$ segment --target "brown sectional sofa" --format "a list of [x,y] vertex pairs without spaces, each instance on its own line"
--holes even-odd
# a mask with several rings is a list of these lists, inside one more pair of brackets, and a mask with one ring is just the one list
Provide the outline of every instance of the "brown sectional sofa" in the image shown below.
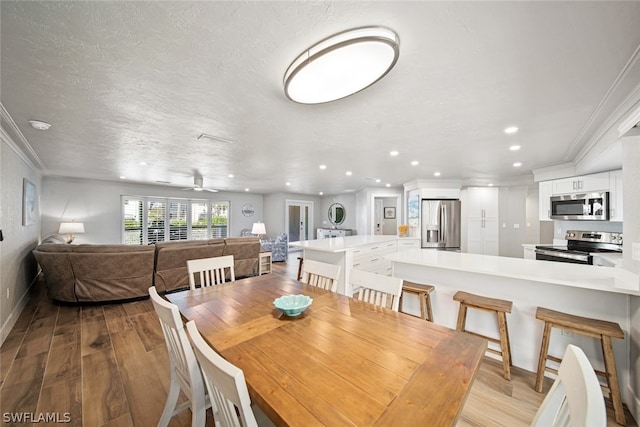
[[149,246],[115,245],[96,245],[92,244],[74,245],[54,243],[42,243],[32,252],[42,268],[50,297],[61,302],[106,302],[148,297],[148,287],[154,283],[160,293],[189,287],[186,260],[227,255],[234,255],[234,267],[236,278],[257,275],[260,246],[258,237],[244,237],[198,241],[180,241],[164,242]]

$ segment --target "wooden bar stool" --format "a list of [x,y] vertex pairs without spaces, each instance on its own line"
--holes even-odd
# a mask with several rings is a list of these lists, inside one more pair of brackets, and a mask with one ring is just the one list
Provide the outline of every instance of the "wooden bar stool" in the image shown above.
[[612,345],[612,338],[624,339],[624,334],[620,327],[617,323],[572,315],[544,308],[538,307],[536,313],[536,319],[545,321],[536,378],[535,387],[536,392],[542,392],[545,370],[557,374],[557,370],[547,366],[547,359],[560,363],[562,359],[548,355],[548,351],[552,328],[554,327],[574,332],[586,336],[599,339],[601,343],[604,357],[605,372],[595,370],[596,374],[605,378],[607,384],[600,387],[607,392],[613,404],[616,422],[621,425],[625,425],[625,417],[622,404],[615,360]]
[[[433,322],[433,318],[432,307],[430,298],[430,294],[435,288],[431,285],[420,284],[404,280],[402,289],[405,292],[417,295],[420,301],[420,318],[428,321]],[[400,311],[402,311],[403,299],[403,294],[401,294],[400,301]],[[408,313],[405,313],[413,316],[418,317]]]
[[[491,342],[499,344],[500,350],[487,347],[487,351],[501,356],[503,364],[503,375],[506,380],[511,380],[510,370],[510,366],[512,366],[510,344],[506,317],[506,313],[511,313],[512,305],[511,301],[492,298],[472,294],[466,292],[458,291],[453,297],[454,300],[460,302],[457,324],[457,331],[466,332],[486,339]],[[466,317],[468,308],[476,309],[496,313],[500,338],[498,339],[470,331],[466,330]]]

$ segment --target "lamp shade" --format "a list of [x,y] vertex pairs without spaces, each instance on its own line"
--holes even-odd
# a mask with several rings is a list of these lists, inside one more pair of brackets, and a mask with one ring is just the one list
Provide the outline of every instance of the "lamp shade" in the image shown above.
[[61,234],[76,234],[83,233],[85,232],[84,225],[83,223],[79,222],[62,222],[60,225],[58,232]]
[[265,224],[263,223],[257,222],[259,223],[253,223],[251,234],[259,235],[263,235],[267,233],[266,232]]

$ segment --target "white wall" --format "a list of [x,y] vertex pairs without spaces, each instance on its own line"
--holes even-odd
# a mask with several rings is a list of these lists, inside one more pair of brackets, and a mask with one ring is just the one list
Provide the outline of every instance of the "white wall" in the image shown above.
[[344,206],[345,214],[345,221],[337,227],[337,228],[354,230],[355,235],[356,223],[356,213],[357,209],[356,204],[356,198],[355,194],[344,194],[346,195],[325,196],[322,198],[320,212],[320,216],[317,222],[321,223],[320,227],[325,228],[329,228],[333,227],[329,220],[328,215],[329,207],[334,203],[340,203]]
[[[60,178],[45,178],[42,182],[43,189],[42,198],[42,235],[46,237],[57,232],[60,222],[74,220],[85,224],[85,233],[76,235],[75,243],[90,243],[113,244],[121,243],[121,196],[150,196],[192,199],[205,199],[230,202],[229,237],[240,236],[242,229],[251,229],[253,222],[264,221],[263,198],[262,194],[222,192],[217,193],[185,191],[172,187],[143,185],[130,183]],[[252,217],[242,216],[241,208],[246,203],[250,203],[256,208]]]
[[[27,178],[35,185],[38,197],[42,194],[41,179],[34,166],[23,155],[9,136],[3,129],[0,133],[1,138],[0,159],[1,168],[0,173],[0,226],[4,239],[0,244],[0,343],[4,342],[6,337],[17,320],[28,299],[28,290],[37,275],[37,264],[31,252],[39,243],[40,233],[40,218],[37,213],[34,225],[22,226],[22,212],[23,178]],[[40,203],[39,198],[36,204],[36,212],[39,213]]]
[[527,231],[527,210],[526,206],[527,198],[527,187],[500,187],[499,192],[499,256],[522,258],[524,254],[522,244],[526,243]]
[[388,188],[383,189],[373,188],[364,188],[356,193],[356,226],[357,234],[362,235],[373,235],[374,209],[374,198],[387,198],[391,197],[396,198],[397,202],[396,209],[396,218],[404,218],[404,209],[403,188]]

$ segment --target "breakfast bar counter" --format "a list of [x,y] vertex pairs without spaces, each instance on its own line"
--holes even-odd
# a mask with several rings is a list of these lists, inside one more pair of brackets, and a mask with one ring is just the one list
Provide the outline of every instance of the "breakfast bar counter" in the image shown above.
[[[613,345],[624,402],[633,407],[640,393],[632,388],[632,378],[640,375],[630,360],[631,341],[633,310],[631,299],[640,296],[638,275],[622,268],[604,267],[555,262],[431,250],[414,249],[387,255],[393,266],[393,276],[416,282],[436,286],[431,295],[435,323],[455,329],[459,304],[453,300],[453,295],[459,290],[483,296],[513,301],[513,310],[507,317],[513,364],[532,372],[536,371],[543,331],[543,322],[535,319],[536,307],[543,307],[580,316],[605,320],[618,323],[625,334],[625,339],[613,339]],[[550,354],[561,356],[567,344],[574,343],[583,349],[596,369],[602,370],[604,364],[601,348],[597,340],[554,329],[550,345]],[[493,315],[475,310],[467,316],[468,329],[492,336],[498,336],[498,329]],[[411,295],[405,295],[403,310],[409,312],[417,311],[418,301]]]

